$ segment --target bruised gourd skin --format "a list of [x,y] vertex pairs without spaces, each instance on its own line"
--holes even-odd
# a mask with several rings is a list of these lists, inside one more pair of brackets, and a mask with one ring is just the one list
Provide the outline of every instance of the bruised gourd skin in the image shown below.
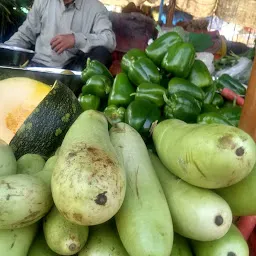
[[236,183],[242,180],[251,172],[256,160],[256,150],[254,141],[248,134],[238,128],[219,124],[187,124],[182,121],[174,119],[169,119],[158,124],[153,131],[153,139],[157,153],[162,163],[172,172],[177,176],[189,183],[196,186],[206,188],[218,188],[227,187]]
[[108,130],[108,123],[104,115],[97,111],[89,110],[82,113],[71,127],[65,137],[60,149],[52,177],[52,193],[55,204],[59,211],[65,218],[73,223],[81,225],[97,225],[105,222],[114,216],[121,206],[124,200],[126,185],[125,172],[110,141]]

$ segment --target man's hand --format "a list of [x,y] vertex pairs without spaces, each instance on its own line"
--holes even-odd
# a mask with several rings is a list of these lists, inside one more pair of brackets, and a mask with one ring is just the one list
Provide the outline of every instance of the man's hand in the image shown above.
[[72,34],[67,34],[63,35],[58,35],[53,38],[50,43],[51,44],[51,48],[56,52],[58,53],[56,54],[60,54],[62,53],[67,49],[73,48],[75,44],[75,36]]

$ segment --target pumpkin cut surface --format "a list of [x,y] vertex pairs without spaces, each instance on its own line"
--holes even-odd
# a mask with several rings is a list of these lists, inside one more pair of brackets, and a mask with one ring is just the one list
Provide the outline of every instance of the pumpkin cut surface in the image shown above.
[[51,90],[51,86],[45,84],[35,80],[27,78],[19,77],[13,77],[15,78],[10,78],[0,81],[0,138],[4,140],[6,143],[10,142],[18,130],[24,122],[28,117]]

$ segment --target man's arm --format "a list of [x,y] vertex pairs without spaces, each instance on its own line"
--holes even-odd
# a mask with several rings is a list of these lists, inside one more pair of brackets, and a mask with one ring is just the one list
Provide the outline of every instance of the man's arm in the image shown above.
[[96,14],[93,27],[92,32],[89,34],[84,35],[83,33],[73,33],[75,37],[75,47],[82,51],[86,53],[90,51],[93,48],[98,46],[102,46],[106,47],[111,53],[115,48],[116,46],[116,42],[115,35],[112,30],[112,24],[108,16],[108,11],[106,10],[104,11]]
[[41,17],[40,10],[40,2],[39,0],[35,0],[31,10],[28,14],[26,19],[23,24],[19,27],[18,31],[7,41],[4,43],[11,46],[16,46],[24,48],[30,48],[32,44],[35,44],[36,40],[37,34],[39,34],[41,29],[40,18]]

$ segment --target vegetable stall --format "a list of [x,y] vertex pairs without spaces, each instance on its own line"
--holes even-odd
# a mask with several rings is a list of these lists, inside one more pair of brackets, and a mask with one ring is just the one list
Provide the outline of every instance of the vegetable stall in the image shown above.
[[256,158],[255,105],[256,61],[255,57],[248,86],[229,74],[213,76],[205,62],[198,58],[193,44],[174,30],[163,34],[146,47],[145,51],[131,48],[123,57],[121,62],[122,72],[115,76],[100,62],[88,59],[87,65],[79,77],[81,86],[74,88],[57,80],[53,84],[19,76],[4,78],[0,81],[0,188],[0,252],[7,256],[50,256],[67,255],[90,256],[97,255],[150,256],[247,256],[255,255],[256,192],[255,187]]

